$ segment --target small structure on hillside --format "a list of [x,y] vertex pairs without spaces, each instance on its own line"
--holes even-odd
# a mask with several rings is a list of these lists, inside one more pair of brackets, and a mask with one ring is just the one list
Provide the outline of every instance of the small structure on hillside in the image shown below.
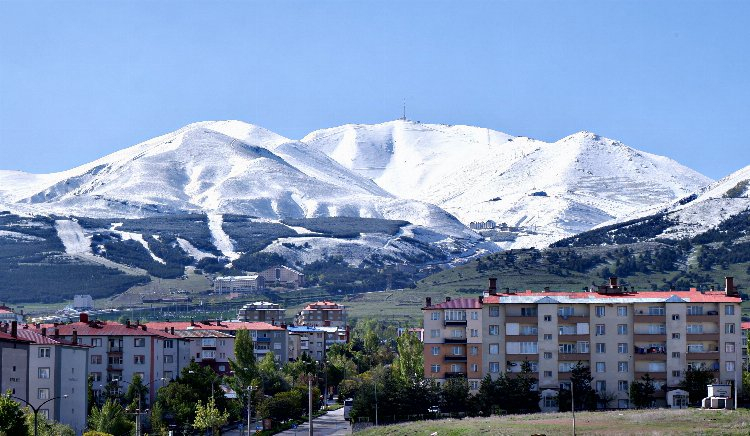
[[708,391],[708,397],[704,398],[701,403],[701,407],[705,409],[734,409],[734,404],[732,392],[732,386],[729,384],[712,384],[707,385]]

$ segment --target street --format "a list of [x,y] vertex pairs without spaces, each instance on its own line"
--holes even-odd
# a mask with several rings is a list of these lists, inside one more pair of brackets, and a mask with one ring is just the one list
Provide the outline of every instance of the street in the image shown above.
[[[314,435],[327,436],[336,436],[349,435],[351,432],[349,422],[343,419],[343,407],[337,410],[332,411],[313,420],[313,425]],[[277,434],[285,436],[303,436],[308,434],[309,428],[307,423],[301,425],[296,429],[287,430]],[[233,430],[222,433],[226,436],[240,436],[239,430]]]

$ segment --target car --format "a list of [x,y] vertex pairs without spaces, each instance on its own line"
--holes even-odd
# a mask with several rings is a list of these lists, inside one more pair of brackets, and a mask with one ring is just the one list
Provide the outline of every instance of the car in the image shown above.
[[428,413],[437,414],[441,413],[440,412],[440,408],[437,406],[432,406],[428,408]]

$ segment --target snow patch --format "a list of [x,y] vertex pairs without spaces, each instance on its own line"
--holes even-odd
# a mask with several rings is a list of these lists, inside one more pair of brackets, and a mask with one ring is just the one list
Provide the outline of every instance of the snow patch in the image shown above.
[[200,250],[194,246],[188,241],[184,239],[178,237],[177,240],[178,244],[182,250],[186,252],[190,256],[199,261],[204,258],[213,258],[216,257],[212,254],[204,252]]
[[233,261],[239,258],[240,254],[234,251],[233,244],[228,234],[224,231],[222,226],[223,222],[223,218],[222,214],[212,213],[207,214],[208,220],[208,226],[212,236],[212,241],[215,247],[223,253],[228,258]]
[[67,254],[74,255],[88,255],[92,254],[90,238],[86,237],[83,229],[78,222],[71,220],[55,220],[55,227],[57,234],[64,246]]

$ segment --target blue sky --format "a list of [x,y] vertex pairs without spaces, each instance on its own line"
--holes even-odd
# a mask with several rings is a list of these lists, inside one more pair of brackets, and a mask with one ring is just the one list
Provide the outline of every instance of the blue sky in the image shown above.
[[0,1],[0,168],[39,172],[60,171],[199,120],[238,119],[256,124],[296,139],[313,130],[348,123],[376,123],[400,117],[403,98],[407,101],[409,118],[426,122],[475,125],[550,141],[586,129],[646,151],[666,155],[715,179],[750,164],[749,80],[750,2],[690,1],[473,1],[338,1],[259,2],[127,1]]

